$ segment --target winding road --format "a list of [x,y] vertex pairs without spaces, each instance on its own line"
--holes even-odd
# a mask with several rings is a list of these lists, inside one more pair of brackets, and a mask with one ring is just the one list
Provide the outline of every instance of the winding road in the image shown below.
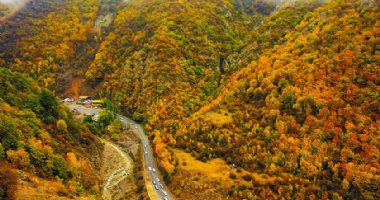
[[[121,121],[128,127],[135,132],[140,139],[142,144],[145,164],[144,165],[145,174],[149,174],[149,179],[146,178],[146,181],[145,181],[148,192],[151,199],[155,199],[170,200],[174,199],[161,178],[159,171],[157,169],[156,164],[154,160],[153,152],[149,142],[148,138],[145,134],[143,128],[139,124],[132,120],[120,115],[117,115],[117,118]],[[81,113],[89,115],[96,115],[103,110],[99,109],[90,108],[79,105],[73,104],[67,104],[72,109],[77,109]],[[150,194],[154,191],[155,195]]]

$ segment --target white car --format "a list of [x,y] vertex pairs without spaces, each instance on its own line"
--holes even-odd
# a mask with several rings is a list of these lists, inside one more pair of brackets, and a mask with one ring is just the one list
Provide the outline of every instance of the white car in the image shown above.
[[155,172],[156,172],[155,168],[152,168],[152,171]]
[[158,182],[160,182],[160,179],[158,178],[155,180]]
[[166,197],[164,197],[163,200],[170,200]]
[[137,125],[133,126],[137,129]]
[[154,186],[157,191],[159,189],[157,185]]
[[66,98],[62,101],[65,102],[72,102],[75,101],[71,98]]
[[162,193],[165,195],[163,196],[167,196],[168,195],[166,191],[163,190]]
[[152,171],[152,168],[150,167],[148,167],[149,171]]
[[146,156],[148,153],[146,150],[145,152]]
[[144,147],[147,148],[147,145],[145,144],[144,143]]
[[154,180],[151,182],[156,186],[157,186],[156,183],[156,181]]

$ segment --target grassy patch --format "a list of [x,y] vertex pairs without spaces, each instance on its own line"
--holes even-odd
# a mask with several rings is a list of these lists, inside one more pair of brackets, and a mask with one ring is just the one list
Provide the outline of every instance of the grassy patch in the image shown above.
[[[181,161],[179,167],[183,170],[187,171],[193,174],[197,174],[200,173],[205,176],[212,180],[212,179],[217,180],[221,184],[225,184],[226,186],[240,182],[240,184],[251,185],[246,182],[243,182],[241,176],[249,172],[243,171],[238,173],[221,158],[213,159],[207,162],[203,162],[195,159],[190,153],[187,153],[181,150],[174,150],[177,158]],[[230,176],[231,173],[236,174],[237,178],[235,179],[231,179]]]
[[216,111],[211,111],[206,113],[203,117],[206,121],[210,121],[213,124],[217,126],[221,126],[227,123],[232,123],[233,121],[232,114],[225,110],[220,110]]
[[[178,149],[174,150],[177,158],[181,161],[179,167],[183,170],[185,170],[193,174],[197,174],[199,173],[209,178],[210,179],[219,180],[219,183],[229,185],[236,184],[250,186],[253,184],[258,185],[266,185],[282,179],[281,177],[272,177],[265,174],[260,174],[243,170],[238,172],[232,167],[226,163],[223,159],[219,158],[213,159],[207,162],[203,162],[195,159],[191,154]],[[233,178],[231,178],[231,174],[234,174]]]

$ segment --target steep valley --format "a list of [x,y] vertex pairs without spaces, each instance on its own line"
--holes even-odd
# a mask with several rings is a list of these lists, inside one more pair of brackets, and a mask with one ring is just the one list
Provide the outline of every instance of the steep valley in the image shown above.
[[[167,0],[32,0],[16,10],[0,2],[0,162],[0,171],[14,171],[24,185],[21,190],[38,192],[40,185],[58,185],[59,190],[52,193],[69,198],[100,198],[106,172],[101,170],[103,147],[97,136],[120,144],[139,141],[136,137],[123,135],[123,124],[110,113],[115,112],[129,117],[142,125],[153,148],[155,161],[169,190],[176,199],[379,199],[380,171],[379,159],[380,107],[380,27],[379,2],[368,0],[305,1],[283,0]],[[88,116],[76,121],[69,110],[53,96],[64,98],[69,97],[90,96],[101,101],[106,111],[102,112],[100,122]],[[146,190],[141,187],[142,171],[137,169],[138,173],[123,182],[123,187],[131,192],[119,192],[115,199],[148,199]],[[0,190],[0,195],[13,192],[12,188]]]

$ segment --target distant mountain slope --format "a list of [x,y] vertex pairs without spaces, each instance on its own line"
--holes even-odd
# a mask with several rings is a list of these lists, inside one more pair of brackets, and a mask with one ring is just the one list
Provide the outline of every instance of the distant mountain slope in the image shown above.
[[[81,195],[99,195],[99,179],[94,171],[95,164],[99,158],[96,148],[101,148],[101,144],[85,129],[82,129],[79,125],[73,118],[69,110],[59,103],[52,93],[45,89],[39,87],[36,82],[26,76],[9,70],[4,68],[0,68],[0,177],[0,198],[11,199],[19,192],[26,192],[16,190],[31,185],[35,188],[46,188],[46,185],[40,185],[39,180],[49,182],[58,192],[49,195],[59,195],[68,197],[68,198]],[[27,194],[32,199],[39,194]]]
[[6,15],[7,16],[10,12],[10,9],[5,5],[1,3],[0,4],[0,21],[4,19]]
[[[29,73],[34,78],[38,80],[40,84],[51,89],[62,89],[62,85],[58,85],[66,80],[62,79],[68,71],[75,69],[80,75],[80,71],[83,67],[76,57],[80,53],[80,49],[90,45],[93,39],[92,28],[92,24],[96,17],[97,7],[97,1],[89,0],[83,1],[34,1],[27,5],[27,7],[5,22],[1,28],[3,33],[1,39],[5,44],[0,50],[3,57],[9,64],[10,67],[15,70]],[[88,56],[91,57],[90,48],[87,48]],[[83,64],[86,57],[80,59]]]
[[86,74],[87,80],[92,80],[95,85],[100,84],[103,89],[101,95],[112,99],[122,104],[122,110],[142,121],[147,121],[160,105],[174,103],[175,106],[168,108],[170,114],[162,116],[166,119],[177,119],[189,115],[203,104],[214,97],[218,93],[221,79],[225,71],[224,61],[226,57],[240,48],[247,42],[254,28],[268,15],[273,11],[274,6],[260,1],[231,1],[227,0],[211,2],[194,0],[190,1],[171,1],[165,2],[153,0],[147,1],[134,1],[127,3],[125,8],[119,13],[115,20],[115,28],[101,45],[100,49]]
[[14,70],[28,73],[34,78],[38,80],[40,84],[61,94],[70,87],[70,83],[78,77],[82,77],[89,64],[93,60],[102,36],[97,32],[95,32],[95,22],[99,14],[100,15],[112,14],[112,12],[116,12],[120,1],[116,1],[104,0],[100,1],[94,0],[66,0],[62,1],[54,0],[36,0],[27,4],[18,12],[0,24],[0,40],[2,44],[0,47],[0,61],[5,63]]
[[26,3],[30,1],[31,0],[0,0],[0,4],[1,3],[8,6],[9,7],[13,9],[20,8],[26,4]]
[[[378,136],[380,124],[380,83],[379,50],[376,38],[380,29],[379,8],[362,6],[359,1],[340,1],[330,3],[306,15],[303,21],[296,26],[296,30],[291,32],[284,37],[285,42],[267,51],[256,61],[252,61],[249,65],[232,75],[234,80],[216,104],[209,105],[208,109],[184,121],[175,135],[179,137],[176,141],[176,146],[190,151],[200,159],[205,160],[215,157],[222,157],[229,163],[237,165],[249,171],[285,178],[289,172],[293,176],[286,181],[257,185],[254,178],[250,190],[254,197],[262,199],[274,199],[280,197],[303,199],[312,196],[316,198],[379,199],[378,185],[380,184],[379,167],[379,143]],[[245,194],[237,197],[244,198]]]
[[268,17],[263,20],[260,25],[255,28],[249,35],[249,38],[241,48],[229,55],[226,59],[225,64],[226,64],[225,69],[228,73],[237,71],[236,70],[246,66],[251,62],[258,59],[262,52],[274,46],[274,45],[283,43],[285,41],[283,37],[288,33],[294,30],[295,28],[304,17],[306,13],[321,5],[322,4],[316,3],[307,3],[296,6],[280,9]]

